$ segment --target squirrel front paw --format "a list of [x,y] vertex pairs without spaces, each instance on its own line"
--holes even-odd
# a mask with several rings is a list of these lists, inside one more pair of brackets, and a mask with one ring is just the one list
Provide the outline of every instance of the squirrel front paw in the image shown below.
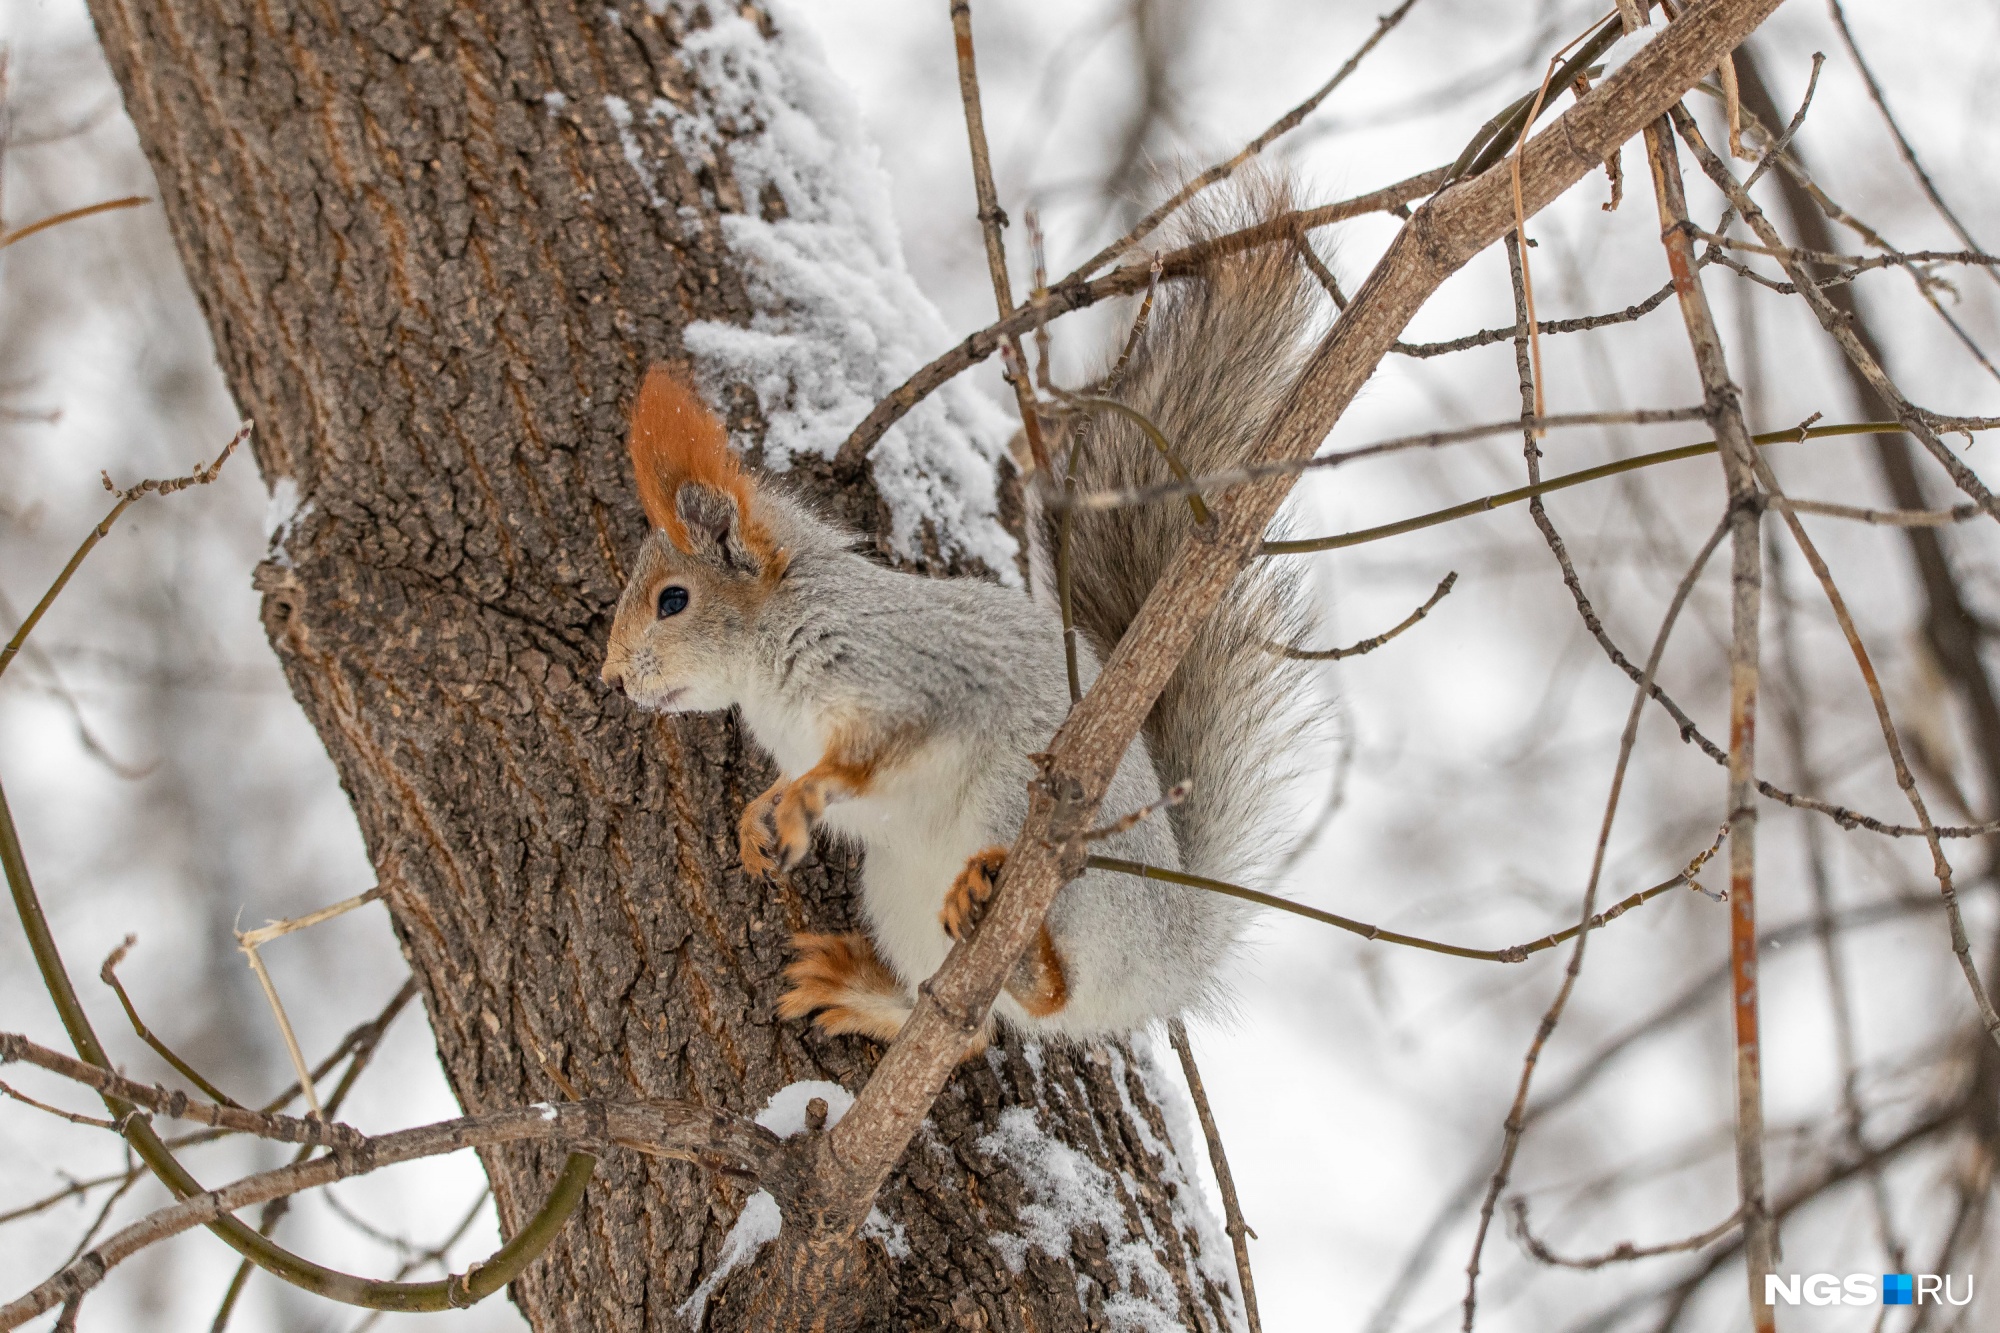
[[810,852],[812,829],[824,814],[828,795],[825,783],[810,774],[789,783],[781,779],[746,807],[739,823],[739,849],[743,866],[749,875],[768,877],[778,870],[791,870]]
[[947,933],[956,941],[971,935],[996,887],[1000,872],[1006,861],[1008,847],[995,845],[974,854],[956,877],[947,893],[939,919]]
[[746,806],[739,824],[739,849],[741,862],[746,873],[753,877],[770,877],[779,867],[772,854],[775,837],[773,811],[787,784],[781,779]]

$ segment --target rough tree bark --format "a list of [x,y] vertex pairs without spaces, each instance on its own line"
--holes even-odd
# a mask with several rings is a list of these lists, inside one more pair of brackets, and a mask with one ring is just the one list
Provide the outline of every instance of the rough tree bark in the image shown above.
[[[352,800],[457,1097],[474,1112],[564,1095],[552,1068],[585,1096],[687,1098],[742,1113],[803,1078],[860,1087],[877,1053],[856,1038],[825,1039],[772,1017],[790,934],[851,928],[856,857],[830,850],[775,887],[746,881],[736,860],[735,815],[773,776],[728,719],[640,717],[596,682],[604,631],[643,524],[622,457],[622,408],[648,362],[688,360],[687,328],[765,327],[774,279],[732,242],[731,221],[778,222],[825,203],[789,196],[768,113],[825,103],[745,76],[757,45],[791,42],[760,10],[597,0],[89,0],[230,384],[256,431],[258,465],[291,511],[257,576],[269,635]],[[1197,1330],[1227,1327],[1236,1308],[1220,1233],[1207,1230],[1163,1112],[1151,1053],[1120,1045],[1026,1051],[1011,1041],[959,1072],[882,1202],[886,1254],[876,1269],[881,1327],[1079,1330],[1108,1326],[1123,1302],[1151,1305]],[[513,1290],[537,1329],[675,1330],[745,1199],[689,1168],[612,1153],[561,1241]],[[803,462],[803,483],[879,545],[933,571],[977,566],[982,547],[901,513],[872,476]],[[538,1204],[562,1153],[522,1149],[486,1158],[505,1228]],[[703,367],[753,459],[771,443],[773,389]],[[1081,1218],[1051,1222],[1063,1183],[1042,1167],[1052,1152],[1099,1186]],[[737,55],[693,60],[690,46],[730,24]],[[731,158],[736,146],[765,155],[762,185],[750,190]],[[712,1327],[734,1324],[728,1282],[707,1305]]]

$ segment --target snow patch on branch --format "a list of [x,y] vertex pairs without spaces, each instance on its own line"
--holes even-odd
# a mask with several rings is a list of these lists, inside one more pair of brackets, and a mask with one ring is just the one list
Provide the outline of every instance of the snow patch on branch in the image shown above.
[[[730,1273],[755,1257],[762,1246],[778,1237],[782,1228],[782,1212],[774,1196],[761,1188],[750,1196],[722,1244],[716,1266],[676,1310],[692,1330],[701,1330],[708,1300]],[[839,1084],[824,1080],[799,1080],[780,1089],[771,1096],[753,1120],[782,1139],[805,1132],[808,1104],[817,1097],[827,1105],[825,1129],[831,1129],[854,1104],[855,1096]],[[889,1219],[879,1208],[872,1209],[860,1233],[881,1243],[892,1259],[906,1259],[911,1252],[904,1226]]]
[[[713,402],[727,386],[746,385],[754,392],[768,427],[763,463],[781,471],[804,459],[829,458],[874,404],[954,340],[936,309],[911,278],[904,263],[886,176],[849,92],[828,68],[816,42],[782,3],[770,6],[779,34],[768,41],[753,22],[724,7],[691,0],[647,0],[651,9],[685,31],[680,52],[694,78],[691,108],[656,99],[644,113],[667,126],[686,161],[715,163],[734,178],[746,211],[721,218],[722,235],[742,263],[753,312],[748,325],[698,321],[683,331],[699,384]],[[874,479],[891,512],[890,546],[905,559],[923,557],[927,531],[944,556],[977,559],[1003,579],[1016,583],[1016,543],[999,522],[997,486],[1010,423],[1000,408],[960,379],[932,394],[875,444],[871,457]],[[655,175],[643,160],[632,163],[652,197]],[[624,145],[629,124],[612,113]]]

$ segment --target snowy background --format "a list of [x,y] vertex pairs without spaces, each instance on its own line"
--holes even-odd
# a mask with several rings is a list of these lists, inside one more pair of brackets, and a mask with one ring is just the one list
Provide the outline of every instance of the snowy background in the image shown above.
[[[265,549],[270,501],[246,457],[212,487],[137,508],[89,562],[0,691],[0,769],[55,929],[81,982],[128,932],[140,939],[122,974],[148,1018],[230,1089],[263,1090],[287,1079],[284,1054],[229,929],[313,910],[373,883],[347,803],[263,640],[248,574]],[[1322,668],[1334,738],[1298,800],[1303,848],[1282,892],[1385,927],[1488,947],[1530,940],[1574,920],[1630,689],[1589,638],[1522,507],[1310,560],[1329,646],[1393,626],[1452,569],[1460,584],[1424,623],[1381,652]],[[1474,1212],[1534,1024],[1558,983],[1563,950],[1511,968],[1388,949],[1297,919],[1266,917],[1238,978],[1236,1012],[1194,1032],[1249,1219],[1265,1326],[1275,1332],[1455,1329]],[[1001,202],[1041,211],[1057,273],[1123,230],[1175,174],[1226,155],[1315,88],[1374,28],[1377,6],[1271,1],[980,2],[974,19]],[[176,474],[226,440],[236,419],[157,208],[76,223],[0,254],[0,613],[10,631],[108,502],[96,478]],[[1724,908],[1677,891],[1595,935],[1579,991],[1537,1075],[1538,1098],[1562,1098],[1530,1131],[1514,1174],[1544,1237],[1567,1254],[1688,1235],[1733,1209]],[[1567,0],[1422,0],[1358,73],[1276,151],[1314,203],[1374,188],[1450,159],[1484,119],[1533,84],[1545,54],[1599,16]],[[943,4],[823,0],[804,14],[879,145],[911,275],[944,316],[937,348],[992,319]],[[1965,1078],[1969,1005],[1936,912],[1894,906],[1936,896],[1922,849],[1821,826],[1836,903],[1876,918],[1845,939],[1869,1136],[1882,1140]],[[15,0],[0,13],[12,124],[0,210],[8,225],[152,185],[78,0]],[[1976,236],[2000,241],[2000,12],[1991,5],[1856,0],[1851,20],[1915,144]],[[1766,804],[1760,840],[1767,969],[1763,993],[1771,1173],[1776,1193],[1841,1155],[1835,1046],[1823,957],[1808,934],[1807,816]],[[1548,505],[1615,640],[1640,656],[1674,583],[1721,510],[1719,468],[1703,459],[1555,496]],[[1830,193],[1905,248],[1958,246],[1916,189],[1817,0],[1793,0],[1756,39],[1779,104],[1796,105],[1815,49],[1830,56],[1799,146]],[[1886,818],[1905,817],[1850,660],[1803,565],[1789,549],[1768,582],[1769,706],[1784,705],[1782,620],[1810,700],[1808,780],[1767,724],[1765,772]],[[1923,780],[1943,820],[1994,811],[1914,631],[1923,606],[1900,533],[1821,521],[1813,526],[1882,666],[1897,716],[1931,755]],[[1611,214],[1597,173],[1530,225],[1543,319],[1624,308],[1666,280],[1643,157],[1627,148],[1628,200]],[[390,1272],[405,1258],[385,1236],[434,1243],[482,1194],[466,1156],[355,1180],[296,1207],[282,1238],[333,1265]],[[1833,352],[1801,306],[1709,268],[1707,278],[1757,429],[1854,416]],[[1649,713],[1599,901],[1664,880],[1709,840],[1723,813],[1723,774]],[[1312,534],[1377,524],[1520,483],[1519,441],[1507,439],[1351,466],[1300,485],[1297,527]],[[377,906],[266,950],[309,1052],[376,1012],[404,973]],[[1636,324],[1543,342],[1551,411],[1690,405],[1700,397],[1672,306]],[[1330,438],[1333,446],[1511,416],[1519,406],[1506,344],[1424,362],[1391,358]],[[1575,1275],[1537,1267],[1500,1227],[1487,1244],[1482,1329],[1572,1329],[1674,1279],[1680,1259]],[[1897,379],[1918,402],[1944,412],[2000,414],[2000,387],[1893,271],[1860,287]],[[84,1308],[87,1329],[205,1328],[235,1258],[197,1234],[146,1252]],[[0,1214],[65,1186],[64,1170],[118,1170],[100,1135],[0,1105]],[[348,1106],[365,1130],[413,1124],[454,1111],[414,1005]],[[1717,737],[1725,731],[1726,557],[1710,568],[1666,658],[1662,682]],[[1853,1186],[1791,1220],[1780,1272],[1889,1272],[1874,1210]],[[1927,1272],[1961,1181],[1986,1168],[1961,1138],[1903,1159],[1887,1180],[1895,1229]],[[1775,447],[1770,460],[1793,495],[1887,506],[1863,440]],[[108,1191],[0,1231],[0,1292],[10,1297],[59,1264]],[[1497,249],[1450,281],[1406,336],[1433,340],[1512,320]],[[1559,432],[1545,442],[1551,472],[1703,438],[1699,426]],[[58,1030],[16,930],[0,930],[0,1026],[52,1040]],[[254,1277],[233,1328],[347,1330],[362,1320]],[[1966,594],[1989,623],[2000,614],[2000,543],[1973,524],[1945,537]],[[1321,252],[1352,291],[1396,225],[1374,216],[1319,234]],[[2000,284],[1962,270],[1953,314],[1990,353],[2000,350]],[[1058,372],[1088,365],[1128,312],[1102,311],[1058,326]],[[1702,1290],[1680,1328],[1740,1328],[1741,1284],[1730,1269]],[[1980,957],[1996,923],[1984,854],[1957,846]],[[213,1180],[278,1163],[275,1148],[207,1148],[197,1168]],[[465,1331],[519,1327],[511,1306],[493,1301],[450,1322]],[[1813,1330],[1869,1329],[1877,1310],[1800,1311]],[[489,1209],[451,1255],[459,1266],[496,1243]],[[117,1012],[93,980],[85,993],[106,1032]],[[161,1201],[149,1182],[119,1205],[130,1216]],[[124,1037],[113,1048],[148,1078],[160,1072]],[[1695,216],[1713,222],[1719,202],[1691,179]],[[1014,227],[1014,278],[1026,285],[1025,228]],[[1992,1245],[1949,1268],[1986,1274]],[[971,382],[999,399],[991,366]]]

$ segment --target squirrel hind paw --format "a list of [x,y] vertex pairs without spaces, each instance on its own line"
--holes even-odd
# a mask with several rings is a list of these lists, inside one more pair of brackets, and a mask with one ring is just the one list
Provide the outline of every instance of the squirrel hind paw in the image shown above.
[[939,919],[946,932],[955,940],[967,938],[976,927],[995,889],[1008,852],[1008,847],[994,844],[974,854],[958,874],[947,893]]
[[791,987],[779,1001],[777,1014],[786,1021],[814,1015],[814,1024],[829,1035],[855,1034],[885,1043],[894,1039],[913,1008],[906,991],[879,958],[864,935],[851,933],[840,935],[795,934],[791,945],[799,957],[784,970]]

